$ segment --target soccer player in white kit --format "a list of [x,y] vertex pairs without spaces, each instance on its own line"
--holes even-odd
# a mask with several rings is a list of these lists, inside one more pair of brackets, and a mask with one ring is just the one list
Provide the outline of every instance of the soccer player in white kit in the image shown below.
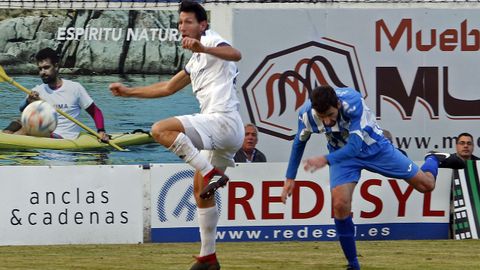
[[114,83],[110,85],[110,89],[114,95],[128,97],[154,98],[172,95],[191,83],[193,91],[200,104],[201,114],[178,116],[159,121],[152,126],[152,134],[156,141],[166,147],[196,169],[194,180],[194,193],[197,206],[201,240],[201,249],[196,263],[192,266],[191,270],[207,269],[211,270],[220,269],[215,251],[216,231],[218,220],[218,214],[213,194],[218,188],[226,185],[228,177],[223,173],[227,166],[234,166],[234,155],[242,145],[244,138],[244,128],[239,112],[239,102],[236,92],[236,77],[238,72],[234,61],[241,60],[241,53],[227,43],[224,39],[214,32],[208,29],[207,14],[203,7],[198,2],[184,1],[180,4],[178,28],[182,35],[182,47],[193,52],[192,56],[184,69],[167,81],[139,87],[127,87],[120,83]]

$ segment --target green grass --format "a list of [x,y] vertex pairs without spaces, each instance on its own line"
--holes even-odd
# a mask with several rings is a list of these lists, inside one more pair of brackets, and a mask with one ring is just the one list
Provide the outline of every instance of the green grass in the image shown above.
[[[146,269],[175,270],[188,269],[193,261],[192,255],[197,254],[199,247],[199,243],[191,243],[183,244],[176,243],[170,244],[110,245],[13,246],[6,246],[0,247],[0,269]],[[358,247],[362,269],[480,269],[480,240],[465,240],[461,241],[447,240],[438,241],[368,241],[358,242]],[[217,253],[223,270],[250,270],[259,269],[263,270],[284,269],[304,270],[325,269],[344,269],[345,263],[343,255],[337,242],[244,242],[240,243],[217,243]]]

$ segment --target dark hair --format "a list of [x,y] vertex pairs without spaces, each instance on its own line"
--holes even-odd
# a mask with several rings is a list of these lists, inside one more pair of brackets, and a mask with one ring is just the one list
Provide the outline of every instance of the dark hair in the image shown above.
[[473,136],[469,133],[464,132],[464,133],[459,134],[456,139],[457,143],[458,141],[460,138],[460,137],[465,136],[470,137],[472,140],[473,142]]
[[189,0],[185,1],[182,1],[179,8],[179,13],[182,12],[191,12],[195,13],[195,16],[198,22],[207,21],[207,14],[204,8],[197,2]]
[[60,58],[59,57],[57,53],[57,52],[50,48],[45,48],[43,49],[42,49],[37,53],[35,57],[37,62],[44,61],[42,60],[50,59],[50,60],[52,64],[56,64],[59,63]]
[[312,104],[312,108],[318,113],[324,113],[331,107],[335,107],[336,109],[338,102],[338,98],[336,94],[336,93],[332,87],[328,85],[323,85],[325,86],[319,86],[313,89],[310,95],[310,99]]

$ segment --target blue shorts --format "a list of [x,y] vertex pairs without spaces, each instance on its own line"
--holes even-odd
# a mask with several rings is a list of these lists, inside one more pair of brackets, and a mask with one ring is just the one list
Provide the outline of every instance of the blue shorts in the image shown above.
[[387,143],[377,154],[363,158],[359,158],[357,157],[349,159],[333,165],[329,167],[330,177],[330,185],[332,189],[340,185],[353,182],[358,182],[360,178],[362,168],[372,172],[381,174],[387,177],[398,179],[409,179],[415,176],[419,169],[417,165],[392,145]]

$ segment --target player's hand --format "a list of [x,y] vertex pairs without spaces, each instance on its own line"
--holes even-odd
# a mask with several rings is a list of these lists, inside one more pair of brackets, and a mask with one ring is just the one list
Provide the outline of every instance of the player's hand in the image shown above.
[[317,156],[319,157],[314,157],[304,160],[304,170],[312,173],[319,169],[323,168],[324,167],[328,164],[328,161],[325,156]]
[[27,101],[29,104],[35,101],[40,100],[40,97],[38,92],[36,91],[31,91],[27,98]]
[[199,40],[193,38],[185,37],[182,40],[182,46],[183,48],[191,50],[193,52],[204,52],[205,48],[204,47]]
[[289,197],[290,197],[294,188],[295,182],[293,179],[287,179],[284,184],[282,191],[281,198],[282,203],[285,204],[288,196]]
[[128,91],[129,93],[130,89],[121,83],[113,83],[109,85],[109,88],[113,95],[116,96],[128,96]]
[[105,132],[104,131],[101,131],[97,133],[100,135],[100,141],[104,143],[108,143],[110,139],[109,135]]

